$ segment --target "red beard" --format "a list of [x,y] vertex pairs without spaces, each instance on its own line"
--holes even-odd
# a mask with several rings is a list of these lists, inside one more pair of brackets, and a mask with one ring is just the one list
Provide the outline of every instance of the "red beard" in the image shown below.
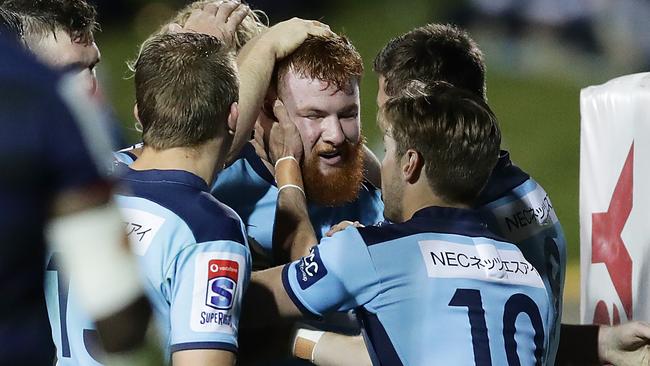
[[319,153],[333,150],[329,146],[322,144],[315,146],[309,159],[304,161],[302,171],[305,191],[308,200],[317,204],[330,207],[339,206],[356,200],[363,180],[363,156],[362,141],[355,144],[347,142],[340,148],[342,163],[338,166],[334,167],[326,173],[321,171],[319,167],[320,161]]

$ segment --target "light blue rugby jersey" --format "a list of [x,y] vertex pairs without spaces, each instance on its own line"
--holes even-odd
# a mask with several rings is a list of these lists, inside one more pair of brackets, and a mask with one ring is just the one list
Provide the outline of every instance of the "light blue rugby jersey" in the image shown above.
[[[237,330],[243,295],[250,279],[251,259],[243,225],[235,212],[209,195],[207,184],[201,178],[185,171],[167,170],[134,171],[122,164],[118,167],[120,178],[120,191],[115,197],[124,219],[132,249],[138,258],[147,294],[154,310],[154,317],[165,348],[167,360],[174,351],[194,349],[218,349],[237,352]],[[58,365],[99,365],[101,354],[97,345],[97,335],[92,323],[75,301],[74,278],[69,281],[62,281],[49,271],[46,280],[46,296],[52,324],[63,328],[52,329],[59,354]],[[55,256],[48,261],[48,269],[53,271],[58,268]]]
[[138,257],[145,280],[145,288],[152,303],[159,330],[168,349],[167,356],[176,351],[195,349],[219,349],[237,352],[237,331],[243,295],[250,279],[251,259],[243,225],[235,212],[209,195],[207,184],[201,178],[188,172],[176,170],[159,170],[135,171],[123,166],[124,173],[120,175],[121,188],[116,201],[126,221],[127,232],[134,252]]
[[478,200],[478,208],[492,231],[517,245],[527,260],[537,269],[544,283],[555,314],[555,322],[550,332],[550,343],[549,364],[553,365],[559,343],[562,308],[562,298],[566,268],[566,240],[560,223],[548,195],[536,181],[512,163],[508,152],[502,151],[498,162],[486,186]]
[[[251,245],[257,245],[268,259],[272,258],[272,237],[278,191],[274,178],[256,153],[254,148],[249,142],[243,149],[239,158],[231,165],[220,173],[216,181],[211,188],[213,195],[236,211],[245,223],[249,237],[253,239]],[[357,221],[365,225],[373,225],[383,220],[383,204],[380,191],[368,182],[364,182],[360,190],[358,199],[351,203],[338,207],[328,207],[312,204],[308,204],[309,217],[319,240],[332,226],[344,220]]]
[[355,309],[364,326],[364,333],[374,365],[537,365],[546,363],[548,355],[549,330],[554,322],[554,313],[540,276],[515,245],[506,242],[488,231],[475,211],[451,208],[429,207],[418,211],[408,222],[361,228],[349,228],[323,240],[309,255],[284,267],[282,275],[284,288],[298,308],[307,315],[320,316],[329,312]]

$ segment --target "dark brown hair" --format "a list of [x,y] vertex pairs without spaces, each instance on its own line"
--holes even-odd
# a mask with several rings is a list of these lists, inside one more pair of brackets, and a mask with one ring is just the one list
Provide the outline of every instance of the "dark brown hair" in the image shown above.
[[276,67],[276,85],[280,86],[289,69],[301,76],[324,81],[335,86],[340,90],[347,88],[352,80],[359,81],[363,73],[363,65],[361,57],[357,50],[345,36],[309,36],[294,52],[279,62]]
[[227,132],[227,120],[232,103],[238,100],[239,81],[235,69],[234,57],[217,38],[208,35],[193,33],[178,33],[152,37],[143,45],[142,52],[135,66],[135,84],[138,113],[143,130],[143,143],[158,150],[176,147],[194,147]]
[[405,95],[389,99],[380,111],[379,122],[382,129],[394,139],[396,144],[396,157],[400,158],[409,149],[413,149],[421,155],[425,163],[425,174],[432,189],[436,194],[449,203],[471,204],[482,190],[498,158],[501,136],[496,117],[486,103],[474,94],[446,83],[438,83],[418,91],[411,91]]
[[97,14],[95,8],[90,4],[84,0],[5,0],[0,7],[0,8],[11,11],[20,16],[23,25],[25,36],[28,42],[33,42],[41,39],[50,33],[54,34],[58,28],[67,33],[73,41],[83,43],[88,43],[93,41],[93,33],[96,29],[98,25],[96,19]]
[[438,81],[442,81],[450,83],[457,87],[468,90],[486,100],[485,73],[485,65],[482,53],[478,46],[470,37],[467,32],[452,25],[434,24],[429,24],[410,31],[392,40],[379,52],[374,61],[374,71],[385,78],[385,93],[390,96],[397,96],[412,80],[418,80],[428,84]]

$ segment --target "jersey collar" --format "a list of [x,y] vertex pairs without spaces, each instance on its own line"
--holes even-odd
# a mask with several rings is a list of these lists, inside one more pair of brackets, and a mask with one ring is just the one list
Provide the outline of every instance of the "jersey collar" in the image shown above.
[[120,179],[129,181],[153,183],[165,183],[180,184],[192,187],[202,191],[208,192],[209,190],[207,184],[203,179],[196,175],[187,171],[179,170],[160,170],[156,169],[146,170],[134,170],[123,164],[121,164],[120,169],[122,173]]
[[436,220],[453,221],[464,221],[481,222],[482,220],[478,212],[474,210],[470,209],[448,207],[430,206],[421,209],[415,212],[410,220],[424,218]]

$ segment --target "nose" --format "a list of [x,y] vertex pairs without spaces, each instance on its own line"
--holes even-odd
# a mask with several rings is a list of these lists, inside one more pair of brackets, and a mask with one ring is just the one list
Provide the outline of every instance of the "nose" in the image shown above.
[[329,143],[335,146],[341,145],[345,141],[345,137],[339,118],[336,116],[329,116],[322,120],[321,125],[322,132],[321,137],[324,142]]

